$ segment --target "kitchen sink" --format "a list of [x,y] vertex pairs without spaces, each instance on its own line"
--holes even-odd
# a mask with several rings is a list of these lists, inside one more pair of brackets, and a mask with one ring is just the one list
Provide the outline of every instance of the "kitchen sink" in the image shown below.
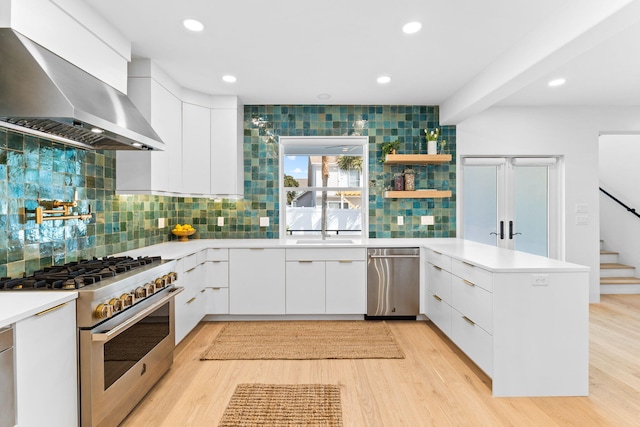
[[299,244],[312,244],[325,245],[327,244],[332,245],[336,245],[336,244],[340,245],[345,244],[353,244],[354,242],[353,240],[345,239],[329,239],[325,240],[315,239],[307,239],[305,240],[297,240],[296,243]]

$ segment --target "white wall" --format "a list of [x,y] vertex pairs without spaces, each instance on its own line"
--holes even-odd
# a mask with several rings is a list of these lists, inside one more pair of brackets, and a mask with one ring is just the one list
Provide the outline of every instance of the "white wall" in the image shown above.
[[[600,186],[627,205],[640,211],[640,193],[637,188],[640,181],[640,170],[637,163],[640,158],[640,135],[606,135],[600,137],[599,152],[599,168]],[[604,194],[600,192],[600,237],[604,242],[604,248],[615,251],[620,253],[618,258],[619,262],[636,267],[635,275],[640,275],[640,219],[631,213]]]
[[[458,173],[460,173],[460,155],[547,155],[564,156],[565,163],[564,244],[564,261],[590,266],[590,302],[599,302],[599,219],[598,138],[601,133],[624,132],[640,132],[640,107],[618,108],[583,107],[493,107],[457,125],[457,139]],[[587,204],[589,221],[587,225],[575,225],[575,204]],[[458,206],[458,225],[462,222],[462,214]],[[462,189],[458,187],[458,194],[462,194]]]

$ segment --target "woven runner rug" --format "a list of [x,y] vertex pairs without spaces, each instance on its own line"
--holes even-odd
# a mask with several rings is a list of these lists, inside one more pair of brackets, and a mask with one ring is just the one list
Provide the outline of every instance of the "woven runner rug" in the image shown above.
[[340,392],[339,386],[318,384],[283,385],[263,384],[239,384],[236,389],[219,423],[219,427],[275,427],[294,426],[317,427],[342,427],[342,418]]
[[209,347],[201,356],[201,360],[218,360],[315,359],[401,359],[405,357],[385,322],[367,321],[284,321],[276,322],[267,321],[263,322],[231,322],[222,330]]

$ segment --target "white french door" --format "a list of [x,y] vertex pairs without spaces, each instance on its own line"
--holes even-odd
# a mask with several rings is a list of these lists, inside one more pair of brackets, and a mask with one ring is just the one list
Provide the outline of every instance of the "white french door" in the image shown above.
[[557,157],[464,157],[462,161],[463,199],[462,203],[463,227],[463,235],[465,239],[553,258],[559,258],[561,254],[559,194],[559,163]]

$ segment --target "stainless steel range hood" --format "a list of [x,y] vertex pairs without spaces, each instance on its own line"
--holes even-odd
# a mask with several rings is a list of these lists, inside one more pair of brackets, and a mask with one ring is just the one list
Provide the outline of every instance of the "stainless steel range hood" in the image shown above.
[[102,150],[164,150],[165,145],[127,96],[10,28],[0,28],[0,126],[54,140],[85,149]]

